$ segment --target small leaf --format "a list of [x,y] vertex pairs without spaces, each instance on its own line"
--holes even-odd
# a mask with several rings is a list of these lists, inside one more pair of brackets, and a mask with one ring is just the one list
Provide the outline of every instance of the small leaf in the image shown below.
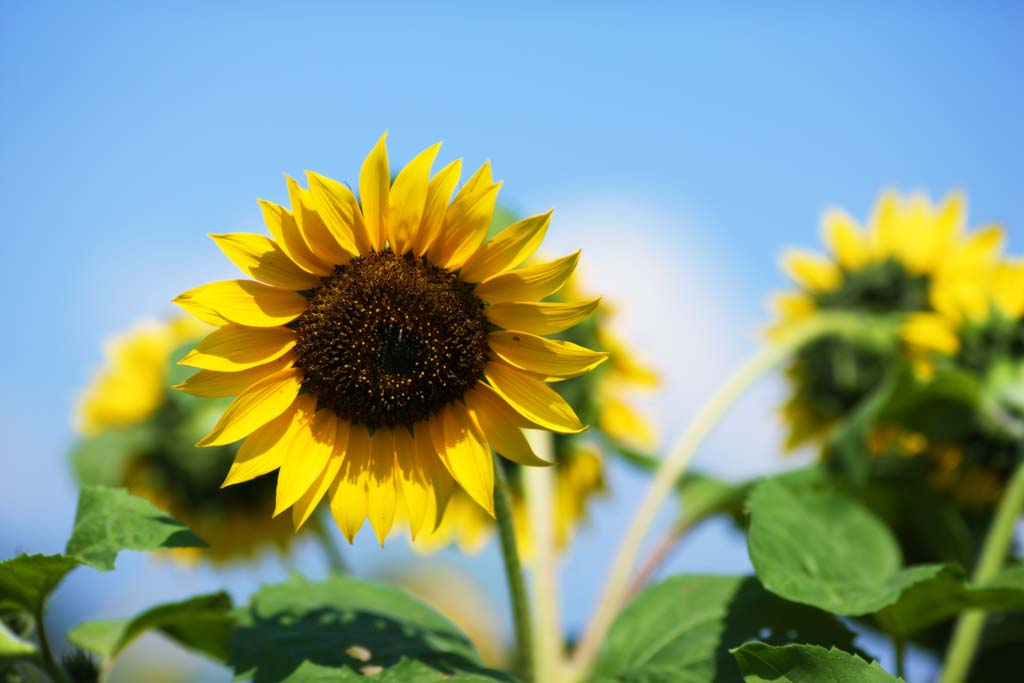
[[112,570],[117,554],[122,550],[153,550],[178,547],[204,547],[204,542],[186,526],[144,499],[130,494],[126,490],[96,486],[87,486],[82,488],[72,535],[67,544],[66,553],[99,570]]
[[897,683],[904,680],[888,674],[875,662],[869,663],[857,656],[834,648],[828,650],[814,645],[790,645],[775,647],[759,642],[752,642],[735,649],[733,653],[742,671],[745,683]]
[[70,571],[80,564],[77,559],[63,555],[40,555],[22,555],[0,562],[0,614],[15,611],[26,611],[34,614],[41,611],[46,598],[57,586]]
[[108,658],[114,658],[127,646],[146,631],[156,630],[187,648],[201,652],[218,661],[225,661],[229,653],[227,644],[234,621],[231,599],[226,593],[220,592],[154,607],[131,619],[108,620],[87,622],[76,627],[68,633],[68,640],[81,648]]
[[0,661],[18,659],[32,659],[36,657],[37,651],[35,645],[18,637],[14,634],[10,632],[4,624],[0,621]]
[[765,591],[753,577],[725,576],[676,576],[646,589],[617,617],[599,654],[591,683],[616,680],[621,681],[661,683],[741,683],[742,679],[729,648],[753,639],[784,643],[796,639],[828,646],[835,645],[852,649],[854,635],[835,618],[817,609],[789,603]]
[[239,677],[250,677],[257,683],[328,683],[366,680],[371,673],[374,681],[452,681],[480,683],[513,680],[502,673],[485,669],[467,638],[446,619],[398,589],[336,575],[315,584],[295,574],[285,582],[261,588],[239,616],[239,625],[231,641],[231,664]]

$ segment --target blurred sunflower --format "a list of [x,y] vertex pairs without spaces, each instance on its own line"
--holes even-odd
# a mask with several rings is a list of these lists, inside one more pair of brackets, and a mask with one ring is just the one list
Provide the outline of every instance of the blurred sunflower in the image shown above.
[[[567,547],[578,527],[585,521],[590,503],[606,491],[602,446],[637,449],[652,449],[657,441],[654,426],[624,399],[635,390],[648,390],[658,385],[658,375],[639,361],[635,353],[609,330],[609,321],[616,311],[603,302],[594,315],[579,325],[558,335],[566,342],[600,350],[610,354],[607,362],[588,374],[552,384],[582,420],[597,427],[588,434],[552,434],[550,447],[555,459],[554,502],[555,509],[554,532],[556,546],[562,551]],[[493,521],[482,508],[465,495],[457,494],[452,497],[444,520],[432,534],[420,534],[413,545],[418,551],[431,553],[455,542],[466,553],[478,552],[491,537]],[[532,555],[521,469],[513,464],[508,474],[517,539],[521,554],[528,559]],[[586,299],[581,291],[575,274],[551,300]]]
[[[796,291],[778,294],[773,302],[778,321],[769,329],[769,336],[779,335],[817,311],[842,310],[903,319],[907,314],[933,311],[932,291],[937,282],[969,281],[990,269],[999,257],[1004,234],[994,225],[969,233],[965,232],[966,202],[962,194],[952,193],[936,206],[921,193],[903,196],[891,191],[881,194],[869,223],[863,228],[842,209],[827,210],[822,219],[823,239],[830,252],[828,256],[795,249],[784,254],[783,267],[799,287]],[[827,336],[802,348],[785,372],[791,391],[782,411],[789,431],[785,442],[788,449],[823,440],[837,420],[848,415],[883,381],[890,369],[900,362],[904,350],[898,339],[856,342],[837,336]]]
[[961,503],[977,506],[989,505],[998,498],[1006,481],[1024,455],[1024,260],[1011,260],[999,264],[982,277],[941,282],[933,292],[934,311],[914,314],[908,320],[903,333],[915,352],[939,378],[957,375],[973,379],[966,386],[977,388],[971,395],[976,409],[967,422],[966,431],[954,437],[930,435],[920,437],[918,452],[928,454],[934,462],[934,481],[940,487],[950,490]]
[[294,536],[289,523],[269,517],[274,505],[274,485],[255,481],[222,496],[217,493],[237,451],[232,445],[218,448],[203,458],[192,444],[215,422],[218,406],[167,389],[180,371],[174,366],[184,353],[183,345],[194,344],[210,328],[185,317],[164,322],[145,321],[107,343],[105,363],[79,401],[75,425],[82,436],[71,457],[81,483],[120,486],[155,503],[196,530],[209,546],[203,549],[175,549],[167,552],[176,559],[190,563],[203,558],[218,563],[249,558],[264,548],[273,547],[285,552]]
[[516,270],[541,244],[551,213],[525,218],[485,242],[499,188],[486,162],[451,199],[462,165],[456,160],[431,177],[430,170],[440,144],[421,152],[391,181],[383,136],[364,161],[359,180],[360,200],[345,185],[310,172],[308,191],[288,178],[291,210],[262,200],[263,214],[273,239],[253,234],[214,235],[215,241],[242,271],[260,281],[232,280],[203,285],[174,299],[185,310],[218,327],[181,361],[201,371],[180,387],[196,395],[238,395],[199,446],[217,446],[245,440],[223,485],[229,486],[278,470],[275,515],[291,506],[294,525],[300,527],[327,492],[336,522],[350,542],[368,517],[381,543],[391,530],[400,500],[415,534],[439,524],[456,483],[477,503],[493,515],[493,463],[490,449],[523,466],[550,465],[535,454],[520,429],[529,428],[576,434],[586,429],[570,406],[544,382],[582,375],[604,362],[606,354],[547,337],[582,322],[596,310],[600,299],[570,303],[537,302],[562,287],[576,266],[578,254]]

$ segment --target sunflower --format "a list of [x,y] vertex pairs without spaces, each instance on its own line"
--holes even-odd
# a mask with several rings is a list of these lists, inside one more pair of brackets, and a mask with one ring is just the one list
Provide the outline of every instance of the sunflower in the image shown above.
[[246,559],[267,546],[286,551],[294,535],[289,524],[268,517],[274,506],[274,488],[260,481],[247,484],[224,496],[215,495],[238,450],[231,446],[217,448],[206,458],[198,458],[193,442],[213,424],[216,407],[167,389],[177,371],[174,364],[184,354],[183,345],[195,343],[210,328],[186,317],[165,321],[143,321],[107,344],[106,362],[78,402],[75,424],[81,436],[71,458],[81,483],[122,486],[159,506],[191,526],[208,544],[208,548],[168,550],[169,556],[190,564],[202,558],[217,563]]
[[[602,302],[595,314],[581,324],[560,334],[559,338],[568,343],[599,349],[609,354],[608,361],[590,373],[552,385],[582,419],[597,427],[587,434],[553,434],[551,448],[555,458],[554,493],[554,537],[557,548],[564,550],[569,544],[576,530],[586,520],[589,503],[607,491],[601,445],[648,449],[655,445],[656,433],[653,425],[623,398],[636,389],[649,390],[658,385],[658,375],[639,360],[634,352],[609,329],[609,321],[616,314],[612,306]],[[465,553],[479,552],[491,537],[494,521],[468,496],[457,494],[451,499],[444,521],[433,533],[420,535],[413,545],[417,551],[431,553],[454,543]],[[532,554],[532,536],[528,530],[525,497],[520,467],[513,465],[508,475],[518,547],[527,560]],[[559,301],[585,298],[575,273],[562,289],[550,298]]]
[[517,269],[540,245],[552,213],[526,217],[485,242],[500,184],[493,181],[489,162],[474,173],[449,202],[460,176],[460,160],[429,174],[440,144],[421,152],[391,180],[383,135],[363,164],[358,183],[359,199],[343,184],[309,172],[309,190],[288,178],[291,209],[260,201],[271,238],[254,234],[213,235],[213,239],[242,271],[256,279],[214,282],[180,294],[174,302],[217,328],[181,362],[201,370],[180,387],[196,395],[237,396],[200,445],[209,447],[244,441],[223,485],[235,485],[278,470],[275,515],[291,507],[294,526],[299,529],[325,494],[338,526],[351,543],[367,517],[381,543],[392,528],[399,501],[408,513],[413,534],[437,527],[456,484],[492,516],[494,475],[491,449],[522,466],[548,466],[528,445],[522,427],[578,434],[586,429],[570,406],[545,383],[586,373],[603,362],[606,354],[545,337],[572,327],[593,313],[600,299],[559,303],[537,301],[560,289],[575,268],[579,254]]
[[[829,256],[794,249],[784,254],[783,267],[798,286],[798,290],[777,295],[773,302],[778,318],[768,334],[775,337],[818,311],[841,310],[901,318],[909,314],[933,311],[932,292],[937,282],[969,281],[993,266],[999,255],[1003,238],[1002,230],[992,225],[971,233],[965,232],[966,200],[961,194],[952,193],[937,205],[921,193],[902,196],[889,190],[880,196],[870,222],[862,228],[850,215],[839,209],[828,210],[822,218],[822,232]],[[835,422],[848,414],[880,384],[890,368],[901,361],[904,349],[897,339],[875,344],[856,342],[837,336],[827,336],[802,348],[785,372],[791,392],[782,412],[788,426],[787,449],[823,440]]]
[[931,438],[925,451],[935,462],[935,482],[939,487],[950,490],[960,502],[977,506],[989,505],[998,498],[1006,481],[1024,455],[1024,290],[1024,259],[1001,262],[979,278],[939,282],[933,294],[934,311],[913,314],[906,322],[904,334],[915,354],[937,372],[964,373],[977,379],[979,385],[976,414],[971,416],[967,432],[952,440],[940,436]]

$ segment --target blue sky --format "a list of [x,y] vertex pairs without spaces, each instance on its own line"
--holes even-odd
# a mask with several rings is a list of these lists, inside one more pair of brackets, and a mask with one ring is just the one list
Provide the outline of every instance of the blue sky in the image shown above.
[[[1019,253],[1024,219],[1019,168],[1024,152],[1022,9],[1010,3],[799,8],[793,4],[684,10],[665,4],[474,7],[391,3],[385,13],[327,3],[288,7],[225,4],[218,8],[26,3],[6,6],[0,28],[0,68],[5,104],[0,110],[0,164],[6,223],[0,284],[7,295],[0,349],[4,363],[0,552],[59,549],[73,514],[75,494],[64,461],[73,398],[99,360],[102,339],[142,316],[166,313],[172,295],[210,278],[233,276],[205,233],[260,228],[256,197],[284,199],[283,173],[298,174],[308,168],[351,182],[366,151],[386,128],[393,158],[400,161],[441,138],[444,158],[464,157],[471,166],[491,158],[506,201],[527,213],[556,207],[552,243],[597,255],[588,280],[648,316],[628,323],[649,351],[678,340],[680,354],[667,360],[676,391],[656,409],[669,436],[714,377],[753,346],[767,291],[782,284],[775,257],[786,244],[816,244],[819,211],[835,203],[863,216],[881,187],[968,190],[974,223],[1001,221]],[[84,611],[127,609],[229,581],[242,593],[260,578],[170,573],[138,559],[122,560],[128,577],[161,576],[165,592],[124,591],[121,575],[76,579],[65,597]],[[581,623],[638,483],[627,476],[568,566],[579,584],[565,608],[569,624]],[[677,566],[705,570],[745,570],[745,551],[725,529],[713,529],[694,541]],[[771,388],[743,414],[766,423]],[[368,568],[389,557],[362,543],[359,560]],[[743,450],[743,437],[723,435],[721,452]],[[498,568],[492,553],[479,561],[484,581]],[[748,426],[738,415],[724,428],[742,436]],[[282,571],[268,561],[265,576]],[[743,469],[735,456],[726,470]]]

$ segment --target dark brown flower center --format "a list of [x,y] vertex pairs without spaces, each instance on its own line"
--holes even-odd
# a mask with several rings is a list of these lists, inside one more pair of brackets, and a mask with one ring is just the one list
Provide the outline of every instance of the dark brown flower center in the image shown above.
[[306,311],[296,320],[298,365],[303,373],[303,389],[317,396],[320,406],[332,410],[338,417],[371,428],[409,426],[437,414],[440,409],[456,401],[481,378],[488,355],[487,323],[482,302],[473,294],[473,286],[459,280],[455,274],[409,254],[400,257],[388,250],[357,258],[339,267],[314,291]]

